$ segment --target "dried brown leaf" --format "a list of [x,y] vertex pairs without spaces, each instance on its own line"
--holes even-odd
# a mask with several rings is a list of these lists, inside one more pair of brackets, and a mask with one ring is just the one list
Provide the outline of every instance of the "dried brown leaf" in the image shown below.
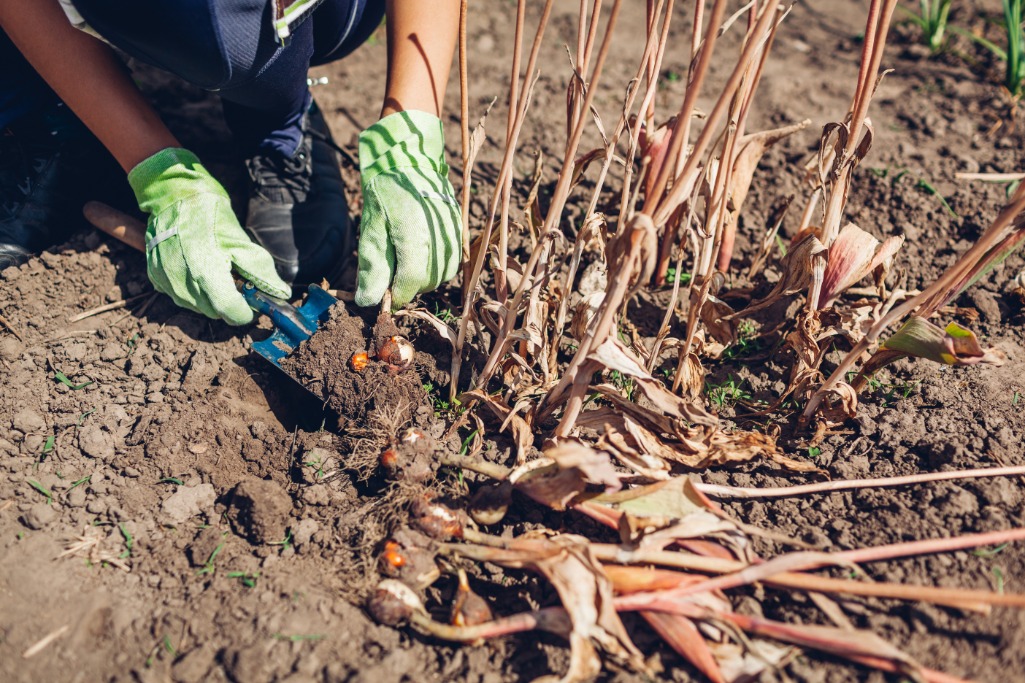
[[780,279],[769,294],[761,300],[751,304],[733,316],[744,316],[772,305],[781,297],[794,294],[807,289],[812,281],[814,257],[826,251],[825,245],[820,241],[815,229],[810,229],[798,234],[782,262],[783,272]]
[[810,118],[800,122],[779,128],[746,135],[740,139],[738,144],[739,152],[736,156],[732,173],[730,179],[729,195],[734,215],[738,214],[749,190],[755,171],[764,153],[777,142],[806,128],[811,124]]
[[544,464],[527,469],[518,470],[510,478],[518,490],[535,500],[556,510],[563,510],[592,485],[602,486],[606,491],[620,490],[622,476],[614,468],[607,453],[597,451],[571,439],[563,439],[559,444],[546,450]]
[[717,418],[706,411],[703,407],[670,392],[663,383],[650,375],[643,367],[640,361],[617,339],[610,337],[591,353],[589,358],[612,370],[633,378],[644,397],[659,410],[673,418],[679,419],[691,424],[710,426],[717,424]]
[[508,425],[511,430],[517,446],[517,463],[525,462],[529,449],[533,446],[534,434],[524,418],[503,402],[499,397],[490,395],[481,390],[472,390],[461,395],[460,400],[465,404],[473,400],[480,401],[490,409],[502,422],[502,430]]
[[571,660],[569,670],[558,680],[564,683],[590,681],[600,673],[601,665],[597,649],[621,663],[643,674],[651,674],[640,652],[632,642],[615,608],[612,583],[595,557],[588,540],[579,536],[563,534],[552,538],[525,538],[512,540],[502,548],[486,548],[487,560],[509,568],[533,569],[543,575],[556,590],[571,622],[570,634]]
[[641,615],[668,645],[689,662],[713,683],[726,683],[733,680],[725,677],[708,644],[693,621],[684,616],[651,611],[642,611]]

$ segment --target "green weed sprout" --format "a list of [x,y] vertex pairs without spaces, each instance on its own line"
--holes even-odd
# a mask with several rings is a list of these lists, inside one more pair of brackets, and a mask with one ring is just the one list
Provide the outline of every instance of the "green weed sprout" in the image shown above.
[[1005,63],[1004,80],[1003,84],[1013,97],[1022,96],[1025,83],[1025,64],[1022,53],[1025,42],[1025,32],[1023,32],[1022,19],[1023,0],[1002,0],[1006,37],[1006,49],[983,37],[961,29],[954,29],[957,33],[966,37],[980,45],[989,51],[999,60]]
[[923,40],[933,54],[937,53],[943,48],[948,22],[949,11],[952,4],[951,0],[920,0],[920,13],[915,13],[899,5],[899,7],[908,17],[914,23],[922,30]]
[[1021,94],[1023,82],[1025,82],[1025,65],[1022,60],[1022,47],[1025,40],[1022,24],[1022,0],[1003,0],[1003,5],[1007,37],[1005,85],[1012,95],[1016,96]]

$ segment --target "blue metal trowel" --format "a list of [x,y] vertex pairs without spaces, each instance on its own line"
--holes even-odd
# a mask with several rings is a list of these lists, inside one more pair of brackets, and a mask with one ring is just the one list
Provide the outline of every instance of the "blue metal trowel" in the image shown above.
[[329,310],[338,300],[316,284],[309,285],[305,300],[299,307],[295,307],[284,301],[274,298],[258,289],[252,283],[244,282],[241,289],[242,293],[250,307],[255,311],[268,316],[273,324],[274,330],[270,338],[252,343],[252,350],[280,368],[281,360],[289,355],[302,342],[309,339],[329,317]]
[[[251,349],[280,369],[282,360],[288,356],[304,341],[310,338],[330,316],[329,310],[338,300],[318,285],[309,285],[305,302],[297,307],[267,294],[248,282],[241,281],[240,290],[248,304],[253,310],[269,317],[273,324],[274,330],[270,337],[252,344]],[[101,202],[91,201],[84,205],[83,214],[94,227],[140,251],[145,251],[145,226],[135,218]]]

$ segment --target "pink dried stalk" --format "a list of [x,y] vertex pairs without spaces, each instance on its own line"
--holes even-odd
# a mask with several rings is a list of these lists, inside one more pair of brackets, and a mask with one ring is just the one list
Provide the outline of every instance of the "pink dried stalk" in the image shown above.
[[[523,277],[511,301],[506,304],[506,310],[498,335],[493,344],[491,352],[477,383],[480,387],[488,380],[507,351],[514,326],[525,295],[529,292],[532,298],[537,296],[539,282],[536,277],[538,265],[547,261],[550,247],[550,241],[560,234],[557,227],[570,192],[575,157],[586,121],[581,117],[567,146],[567,150],[542,231],[543,241],[533,250],[527,263],[523,268]],[[622,0],[615,0],[611,9],[604,36],[582,107],[586,111],[590,111],[611,43],[611,39],[621,8]],[[477,260],[480,265],[486,250],[482,248]],[[486,244],[489,237],[487,231],[481,244]],[[465,326],[469,309],[464,314],[463,326]],[[453,372],[453,391],[457,373]],[[480,269],[475,269],[478,279]]]
[[[644,71],[649,68],[649,58],[654,56],[654,63],[651,68],[656,76],[648,81],[646,89],[639,111],[643,112],[653,100],[657,89],[658,77],[666,45],[669,27],[675,0],[669,0],[665,10],[665,19],[660,33],[656,25],[650,26],[645,46],[645,50],[635,80],[639,82]],[[629,115],[638,91],[636,87],[631,87],[624,104],[623,113],[605,148],[605,157],[585,216],[593,215],[613,159],[615,149],[629,121]],[[560,301],[553,332],[549,346],[553,355],[548,361],[551,366],[557,361],[554,356],[558,351],[562,334],[565,328],[570,298],[564,295]],[[586,240],[578,239],[572,252],[568,271],[563,281],[562,291],[567,292],[571,289],[570,285],[575,281]],[[627,156],[627,179],[624,186],[629,185],[629,177],[632,161],[636,153],[638,136],[641,127],[636,125],[632,135],[630,152]],[[656,17],[662,12],[663,0],[658,0],[653,10]]]
[[[505,303],[508,295],[507,271],[508,267],[509,213],[513,184],[513,176],[509,172],[500,188],[501,204],[499,231],[498,268],[494,271],[496,298],[500,303]],[[524,26],[526,0],[518,0],[513,47],[513,54],[508,104],[509,114],[507,119],[506,142],[507,150],[515,147],[514,133],[516,117],[514,113],[518,98],[519,78],[522,54],[522,38]]]
[[[846,133],[846,139],[839,156],[832,163],[833,180],[823,218],[822,242],[827,248],[831,246],[839,231],[843,213],[849,193],[854,170],[859,160],[858,150],[865,142],[862,138],[862,129],[866,127],[867,113],[878,78],[891,18],[897,4],[896,0],[872,0],[867,20],[857,86],[848,115],[850,119],[836,128]],[[814,311],[819,300],[826,257],[821,254],[813,258],[815,272],[808,298],[809,311]],[[830,138],[824,134],[823,145]]]
[[[458,389],[458,384],[468,327],[472,315],[484,262],[487,256],[486,245],[490,244],[491,235],[501,193],[495,193],[490,204],[489,217],[480,239],[482,247],[474,260],[470,275],[464,282],[464,304],[455,346],[453,350],[450,391],[450,399],[454,399]],[[532,46],[524,76],[524,86],[517,101],[515,113],[509,112],[513,119],[512,132],[508,139],[497,181],[497,186],[503,186],[511,176],[512,164],[521,130],[526,117],[539,52],[550,16],[554,0],[546,0]],[[513,81],[520,78],[519,72],[510,74]]]
[[930,482],[950,480],[1013,476],[1025,476],[1025,466],[1009,466],[1003,467],[924,473],[913,475],[867,479],[838,480],[783,487],[734,487],[696,482],[694,487],[709,496],[721,499],[753,499],[776,498],[859,489],[897,487]]
[[470,165],[470,125],[468,103],[467,52],[466,43],[467,0],[461,0],[459,19],[458,65],[460,86],[461,148],[463,171],[461,199],[462,221],[464,228],[462,232],[462,262],[467,263],[470,255],[469,230],[464,227],[469,225],[470,190],[472,185],[472,169]]

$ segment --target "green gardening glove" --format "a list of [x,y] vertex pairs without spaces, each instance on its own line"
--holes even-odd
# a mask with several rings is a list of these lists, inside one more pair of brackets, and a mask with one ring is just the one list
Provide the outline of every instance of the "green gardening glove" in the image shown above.
[[461,259],[461,210],[448,176],[449,167],[444,160],[443,126],[440,118],[424,112],[411,110],[390,114],[360,134],[359,149],[364,206],[360,225],[358,281],[355,303],[361,307],[379,304],[386,290],[391,287],[393,308],[401,307],[420,293],[430,291],[455,276]]
[[147,273],[155,288],[171,297],[176,304],[212,318],[220,318],[233,326],[251,323],[254,314],[235,284],[231,267],[262,291],[279,298],[287,298],[292,291],[277,274],[271,255],[246,235],[233,212],[227,192],[207,171],[191,151],[169,147],[139,163],[128,175],[128,181],[134,191],[141,210],[150,215],[146,232]]

